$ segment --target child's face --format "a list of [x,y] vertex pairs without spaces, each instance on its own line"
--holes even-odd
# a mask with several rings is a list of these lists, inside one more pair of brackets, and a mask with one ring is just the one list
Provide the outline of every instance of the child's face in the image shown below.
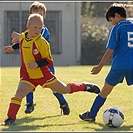
[[116,13],[115,16],[116,17],[111,17],[110,16],[109,21],[113,26],[117,24],[121,21],[121,19],[120,15]]
[[37,36],[41,33],[42,27],[43,26],[41,22],[31,21],[33,22],[31,22],[27,24],[28,32],[28,38],[32,38]]
[[118,23],[119,23],[115,18],[111,17],[110,16],[109,21],[113,26],[117,24]]
[[39,9],[39,10],[35,12],[36,11],[32,11],[32,14],[36,13],[41,15],[41,17],[42,15],[44,19],[46,16],[43,11],[44,10]]

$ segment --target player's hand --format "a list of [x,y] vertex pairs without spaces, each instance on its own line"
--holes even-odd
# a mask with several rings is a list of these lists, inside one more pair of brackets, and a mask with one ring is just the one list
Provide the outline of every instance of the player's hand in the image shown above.
[[12,39],[12,43],[15,43],[19,41],[19,38],[20,34],[14,31],[12,33],[12,37],[11,35]]
[[34,69],[38,67],[38,64],[35,62],[28,62],[27,65],[29,69]]
[[12,52],[15,50],[11,47],[13,46],[5,46],[4,48],[4,52],[9,52],[7,53]]
[[97,65],[98,66],[94,66],[91,71],[91,74],[97,74],[101,71],[101,67]]

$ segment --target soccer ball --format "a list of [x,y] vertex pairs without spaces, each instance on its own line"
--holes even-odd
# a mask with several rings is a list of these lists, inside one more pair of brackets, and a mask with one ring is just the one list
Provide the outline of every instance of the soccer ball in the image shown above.
[[117,127],[121,126],[124,120],[124,114],[120,108],[116,107],[110,107],[106,109],[103,114],[103,121],[105,124],[106,125],[109,127]]

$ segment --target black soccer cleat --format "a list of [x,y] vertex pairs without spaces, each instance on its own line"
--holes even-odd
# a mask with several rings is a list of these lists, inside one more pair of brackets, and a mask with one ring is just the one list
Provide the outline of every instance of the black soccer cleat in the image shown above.
[[25,112],[27,114],[28,114],[34,111],[34,108],[35,104],[31,103],[27,103],[26,106],[27,106]]
[[61,105],[60,104],[61,111],[61,115],[62,113],[63,111],[63,115],[69,115],[70,111],[67,101],[65,104]]
[[100,92],[100,91],[99,87],[94,84],[89,83],[87,82],[83,82],[86,86],[85,91],[87,91],[93,93],[99,94]]
[[9,117],[0,125],[5,126],[10,125],[14,125],[15,124],[15,120]]
[[93,118],[89,116],[89,112],[87,110],[87,112],[79,114],[80,119],[84,120],[85,121],[91,122],[95,122],[95,117]]

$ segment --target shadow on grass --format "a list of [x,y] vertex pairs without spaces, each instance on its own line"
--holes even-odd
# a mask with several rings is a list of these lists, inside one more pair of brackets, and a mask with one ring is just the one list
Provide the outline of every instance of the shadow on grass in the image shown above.
[[[104,131],[110,131],[114,132],[117,131],[115,132],[122,131],[133,131],[133,125],[125,126],[122,125],[122,126],[115,128],[106,126],[106,125],[96,122],[91,123],[87,122],[88,124],[88,126],[83,128],[87,129],[85,130],[90,130],[90,129],[94,130],[98,132],[99,130],[99,132]],[[95,128],[95,124],[96,125],[100,126],[97,128]],[[94,127],[93,125],[94,123]],[[90,126],[89,127],[89,125],[90,125]],[[99,129],[99,127],[100,127],[100,128]]]
[[66,126],[71,125],[82,124],[84,123],[72,123],[60,124],[56,123],[58,124],[46,124],[42,125],[42,123],[39,125],[40,124],[36,125],[27,125],[25,124],[30,123],[37,120],[43,120],[49,118],[60,117],[63,115],[56,115],[52,116],[47,116],[40,118],[25,117],[21,119],[17,119],[16,122],[16,124],[15,125],[11,125],[7,126],[8,128],[1,130],[4,131],[12,131],[10,132],[15,131],[16,132],[17,131],[21,132],[26,131],[30,132],[30,131],[34,132],[33,131],[40,128],[45,128],[55,126]]
[[[112,132],[125,131],[133,131],[133,125],[127,126],[122,126],[118,128],[111,128],[106,126],[106,125],[96,122],[91,123],[83,121],[79,121],[78,123],[74,123],[58,124],[59,123],[55,124],[46,124],[42,125],[42,123],[37,125],[28,125],[26,124],[37,120],[43,120],[48,118],[61,117],[61,115],[56,115],[52,116],[47,116],[40,118],[25,117],[21,119],[17,119],[16,122],[16,124],[14,125],[6,126],[9,127],[0,131],[16,131],[14,132],[20,131],[18,132],[28,131],[28,132],[36,130],[40,128],[45,128],[49,127],[62,126],[62,127],[65,126],[80,124],[81,124],[85,125],[83,127],[86,131],[90,131],[90,129],[97,132],[105,131],[109,132],[108,131]],[[85,123],[87,123],[87,127],[86,125]],[[98,125],[98,127],[95,126]]]

